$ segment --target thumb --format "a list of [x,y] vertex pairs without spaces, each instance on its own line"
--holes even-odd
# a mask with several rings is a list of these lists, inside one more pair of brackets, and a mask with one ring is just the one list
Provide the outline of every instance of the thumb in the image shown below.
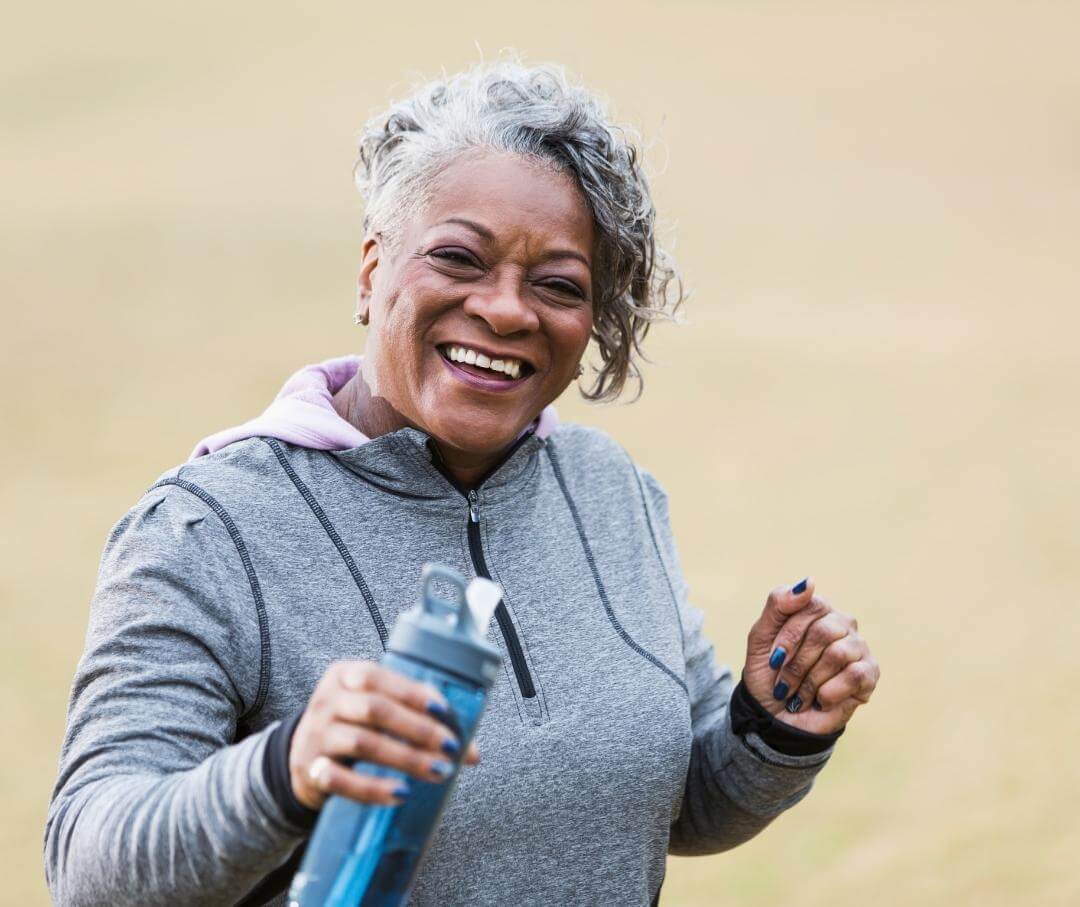
[[789,587],[778,587],[769,594],[761,615],[752,627],[748,636],[747,655],[748,664],[753,659],[763,657],[767,660],[771,654],[774,642],[780,630],[791,616],[804,608],[811,602],[814,592],[814,582],[809,576]]

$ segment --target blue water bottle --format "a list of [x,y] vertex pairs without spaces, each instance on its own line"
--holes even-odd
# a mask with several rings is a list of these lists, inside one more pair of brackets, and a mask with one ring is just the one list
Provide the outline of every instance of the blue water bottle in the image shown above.
[[[410,777],[399,770],[357,761],[353,769],[368,775],[407,779],[412,792],[397,806],[364,804],[339,796],[330,796],[323,807],[300,868],[289,891],[289,907],[391,907],[405,903],[425,851],[458,777],[460,762],[445,782],[433,783]],[[498,650],[484,639],[487,625],[502,592],[492,581],[480,577],[469,582],[449,568],[428,564],[422,572],[421,603],[401,616],[392,630],[382,664],[413,679],[434,685],[446,698],[452,710],[448,721],[465,751],[474,734],[501,661]],[[437,598],[432,587],[437,579],[454,589],[454,600]]]

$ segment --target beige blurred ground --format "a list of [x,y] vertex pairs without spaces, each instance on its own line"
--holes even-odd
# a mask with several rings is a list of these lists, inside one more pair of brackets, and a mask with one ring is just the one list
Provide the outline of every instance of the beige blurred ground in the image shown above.
[[586,5],[332,5],[106,3],[23,9],[0,57],[4,167],[2,234],[2,501],[0,681],[4,705],[2,900],[46,904],[40,854],[43,821],[97,562],[108,529],[160,473],[183,459],[199,436],[257,413],[297,365],[358,349],[362,336],[349,324],[360,215],[350,183],[354,133],[364,118],[414,80],[516,47],[533,61],[557,59],[583,76],[651,137],[657,200],[694,293],[684,327],[656,330],[646,395],[635,405],[597,408],[564,398],[562,415],[608,428],[668,486],[686,570],[722,657],[738,663],[744,634],[768,588],[812,572],[837,605],[857,614],[884,667],[878,696],[855,720],[811,797],[756,840],[727,855],[671,861],[665,905],[1080,904],[1077,669],[1080,472],[1076,361],[1080,211],[1080,8],[1071,3],[718,2]]

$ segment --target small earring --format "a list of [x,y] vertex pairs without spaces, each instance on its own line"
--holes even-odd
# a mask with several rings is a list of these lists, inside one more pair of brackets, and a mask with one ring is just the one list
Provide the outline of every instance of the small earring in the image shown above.
[[361,314],[358,310],[354,315],[353,321],[354,325],[366,325],[368,320],[366,315]]
[[584,371],[583,365],[579,362],[576,373],[575,378],[579,378],[583,375]]

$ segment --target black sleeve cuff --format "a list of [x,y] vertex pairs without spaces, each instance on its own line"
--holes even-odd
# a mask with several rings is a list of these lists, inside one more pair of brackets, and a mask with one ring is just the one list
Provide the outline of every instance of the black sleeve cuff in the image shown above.
[[264,750],[262,766],[265,782],[272,797],[279,806],[289,822],[300,828],[307,829],[314,828],[320,810],[312,809],[301,803],[294,795],[291,784],[289,768],[289,752],[294,731],[305,710],[300,708],[293,716],[283,721],[271,733]]
[[779,752],[791,756],[813,755],[827,750],[843,733],[843,728],[830,734],[815,734],[796,728],[777,720],[754,698],[740,681],[733,691],[729,705],[733,730],[739,737],[751,733],[757,733],[766,745]]

